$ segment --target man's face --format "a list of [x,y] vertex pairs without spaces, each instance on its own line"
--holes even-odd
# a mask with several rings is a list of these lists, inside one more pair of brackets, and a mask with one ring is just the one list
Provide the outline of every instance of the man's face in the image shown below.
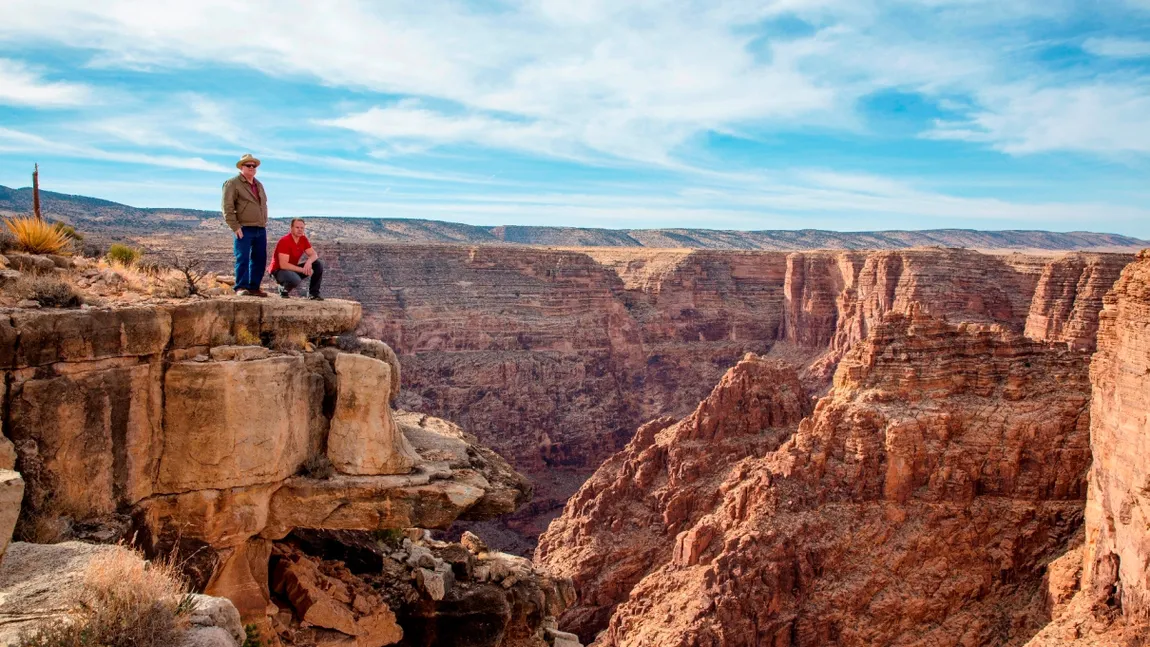
[[257,165],[253,163],[248,162],[241,165],[240,170],[242,176],[250,182],[254,179],[257,169]]
[[305,229],[305,223],[301,221],[297,221],[292,224],[290,229],[291,235],[298,238],[304,235]]

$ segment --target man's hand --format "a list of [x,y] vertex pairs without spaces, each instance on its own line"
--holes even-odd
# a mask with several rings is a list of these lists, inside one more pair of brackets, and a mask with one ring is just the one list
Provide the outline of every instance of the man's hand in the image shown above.
[[243,234],[242,229],[238,229],[234,231],[234,233],[237,239],[241,239],[243,238]]
[[310,277],[313,273],[312,265],[312,261],[309,259],[303,266],[303,274]]

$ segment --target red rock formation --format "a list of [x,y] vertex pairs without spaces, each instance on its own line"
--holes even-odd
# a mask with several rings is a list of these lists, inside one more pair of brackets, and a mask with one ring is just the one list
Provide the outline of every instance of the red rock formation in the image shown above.
[[721,497],[719,486],[736,462],[774,450],[792,433],[811,406],[794,370],[772,360],[749,356],[732,368],[690,416],[678,423],[669,418],[661,418],[642,426],[625,449],[607,461],[568,503],[564,515],[555,521],[541,540],[536,556],[560,574],[574,578],[581,603],[564,617],[563,626],[581,634],[585,641],[606,623],[616,604],[625,601],[631,588],[653,570],[677,556],[688,561],[707,545],[711,531],[695,527],[700,517],[710,512]]
[[[948,325],[913,308],[910,315],[887,315],[839,365],[833,390],[780,448],[763,456],[733,462],[695,447],[691,463],[708,466],[705,492],[687,488],[691,511],[663,533],[648,531],[637,567],[625,555],[628,534],[610,521],[650,523],[651,505],[631,482],[646,472],[661,473],[665,459],[639,451],[652,431],[642,428],[627,451],[607,462],[541,539],[536,559],[580,582],[580,603],[566,616],[587,640],[612,617],[599,645],[1020,645],[1047,620],[1040,587],[1043,565],[1062,553],[1080,523],[1089,455],[1087,432],[1089,390],[1083,354],[1026,340],[994,326]],[[658,501],[677,501],[681,490],[670,477],[658,491]],[[738,426],[750,408],[726,408],[721,426]],[[677,445],[670,441],[661,451],[674,454]]]
[[1029,337],[1040,340],[1064,341],[1074,348],[1093,351],[1098,330],[1098,314],[1101,309],[1104,295],[1109,291],[1130,259],[1128,255],[1079,253],[1068,255],[1047,264],[1039,281],[1027,320],[1025,333]]
[[1091,442],[1093,461],[1089,475],[1089,493],[1086,508],[1085,543],[1082,550],[1080,590],[1074,599],[1032,643],[1031,647],[1092,646],[1098,645],[1141,646],[1150,641],[1150,448],[1147,444],[1150,429],[1150,331],[1150,251],[1142,251],[1138,261],[1126,267],[1100,315],[1098,346],[1090,371],[1093,384]]

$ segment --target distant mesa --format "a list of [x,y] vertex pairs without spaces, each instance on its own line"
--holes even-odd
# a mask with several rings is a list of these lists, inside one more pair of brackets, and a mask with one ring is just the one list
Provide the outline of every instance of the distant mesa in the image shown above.
[[[314,217],[308,227],[318,240],[367,242],[543,245],[566,247],[625,247],[796,251],[820,249],[883,250],[933,246],[960,247],[983,250],[1088,251],[1134,252],[1150,246],[1150,241],[1114,234],[1083,232],[1059,232],[1018,230],[988,231],[957,229],[841,232],[815,229],[740,231],[685,228],[665,229],[614,229],[504,225],[488,227],[419,219],[337,217]],[[145,236],[159,234],[202,234],[226,228],[218,212],[175,208],[138,208],[96,198],[41,191],[44,214],[66,221],[87,232],[112,236]],[[31,211],[31,188],[14,189],[0,186],[0,213]]]

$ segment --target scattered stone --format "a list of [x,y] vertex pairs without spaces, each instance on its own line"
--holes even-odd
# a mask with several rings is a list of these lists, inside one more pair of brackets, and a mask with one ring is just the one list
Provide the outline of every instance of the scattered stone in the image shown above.
[[226,599],[198,594],[193,594],[194,608],[188,618],[193,628],[208,631],[213,629],[223,632],[232,642],[227,644],[235,645],[242,644],[246,637],[240,614],[234,605]]
[[17,307],[24,308],[40,308],[41,304],[37,301],[29,299],[23,299],[16,303]]
[[558,629],[547,628],[545,631],[545,640],[553,647],[583,647],[578,637],[574,634],[557,630]]
[[476,555],[489,551],[487,544],[481,538],[469,531],[464,531],[461,537],[460,542],[467,550]]
[[412,545],[408,550],[409,555],[406,562],[410,567],[435,568],[435,559],[430,549],[419,545]]
[[22,273],[16,270],[8,269],[0,269],[0,285],[5,285],[14,282],[22,277]]
[[9,253],[8,258],[11,267],[21,271],[27,271],[50,272],[56,268],[56,264],[49,258],[43,256],[21,253]]
[[420,589],[429,597],[435,601],[440,601],[445,598],[447,588],[443,573],[425,568],[419,568],[416,572],[416,581]]
[[209,351],[210,358],[215,361],[244,361],[264,359],[268,358],[272,354],[268,348],[260,346],[244,346],[228,345],[212,347]]

